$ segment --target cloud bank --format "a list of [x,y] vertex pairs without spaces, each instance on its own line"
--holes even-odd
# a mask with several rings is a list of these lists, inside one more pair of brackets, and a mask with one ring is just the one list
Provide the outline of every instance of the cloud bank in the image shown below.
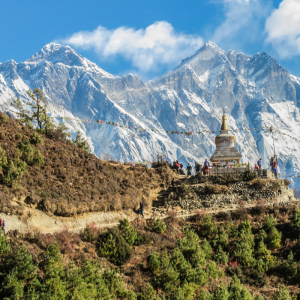
[[283,0],[280,4],[278,9],[275,9],[270,16],[266,19],[265,29],[267,33],[267,37],[266,41],[271,44],[276,49],[278,53],[281,58],[286,58],[294,56],[300,54],[300,0]]
[[203,38],[195,35],[188,35],[176,32],[170,23],[163,21],[153,23],[145,29],[138,29],[123,27],[111,30],[101,26],[92,31],[80,31],[65,39],[60,41],[71,46],[87,49],[92,49],[98,54],[100,58],[108,58],[120,55],[132,63],[133,67],[135,67],[141,72],[158,71],[161,66],[178,64],[181,59],[191,55],[203,45]]

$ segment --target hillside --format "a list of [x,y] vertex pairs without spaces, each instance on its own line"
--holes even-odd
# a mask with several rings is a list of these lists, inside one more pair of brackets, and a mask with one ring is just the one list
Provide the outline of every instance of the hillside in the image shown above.
[[[9,162],[14,162],[14,167],[1,168],[1,206],[0,211],[4,213],[20,214],[24,211],[23,206],[28,207],[45,212],[49,215],[64,216],[70,216],[90,212],[105,212],[137,209],[140,201],[144,201],[146,210],[151,204],[153,194],[166,186],[170,185],[171,181],[176,175],[163,167],[151,169],[141,166],[120,165],[100,160],[95,155],[83,151],[66,141],[48,139],[5,115],[0,112],[0,146],[6,153],[0,152],[1,159],[5,159]],[[24,163],[28,163],[22,172],[20,167],[18,173],[14,168]],[[7,178],[13,178],[13,176],[20,177],[12,182]]]

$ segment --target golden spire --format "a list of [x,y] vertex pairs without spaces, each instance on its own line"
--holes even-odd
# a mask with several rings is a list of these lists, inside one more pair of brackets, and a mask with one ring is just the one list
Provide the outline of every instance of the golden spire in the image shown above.
[[225,113],[225,108],[223,108],[223,110],[222,123],[221,130],[228,130],[226,122],[227,119]]

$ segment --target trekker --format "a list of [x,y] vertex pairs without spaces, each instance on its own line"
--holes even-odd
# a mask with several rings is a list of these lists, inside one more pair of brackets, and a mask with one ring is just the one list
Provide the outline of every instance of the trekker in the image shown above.
[[272,170],[273,168],[273,170],[277,167],[277,163],[275,159],[273,162]]
[[208,175],[209,171],[209,163],[207,159],[206,159],[204,163],[204,174],[207,175]]
[[261,169],[262,163],[262,158],[260,158],[257,163],[259,168],[260,169]]
[[192,168],[192,167],[188,162],[187,171],[187,176],[191,176]]
[[271,169],[273,172],[273,167],[274,157],[271,157],[270,162]]
[[273,171],[276,179],[278,179],[278,171],[276,166],[275,166]]
[[255,164],[254,170],[257,170],[258,168],[257,164]]
[[140,207],[139,211],[143,218],[144,218],[144,205],[142,201],[140,203]]
[[180,171],[181,167],[179,163],[178,164],[178,160],[176,160],[175,164],[177,171],[178,174],[180,174]]
[[0,225],[2,230],[3,230],[5,236],[5,220],[1,219],[0,220]]

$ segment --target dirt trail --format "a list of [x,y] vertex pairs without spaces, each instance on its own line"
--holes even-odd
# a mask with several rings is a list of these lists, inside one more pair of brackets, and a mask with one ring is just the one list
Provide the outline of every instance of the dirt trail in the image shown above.
[[[137,214],[132,211],[111,212],[88,213],[72,217],[66,217],[50,216],[41,211],[32,208],[24,207],[24,211],[28,214],[26,218],[13,215],[0,214],[1,218],[5,219],[6,223],[6,231],[14,230],[18,230],[22,232],[35,230],[35,228],[44,233],[53,233],[65,229],[73,231],[79,231],[85,228],[86,225],[93,223],[98,227],[113,227],[118,225],[121,219],[127,218],[131,221],[137,218]],[[159,217],[162,219],[169,217],[166,212],[162,212],[159,214],[154,211],[145,211],[145,218],[147,219],[155,217]],[[233,211],[238,207],[234,206],[218,209],[206,210],[206,213],[213,214],[221,212],[228,212]],[[191,211],[187,213],[184,211],[179,210],[177,216],[179,218],[187,218],[195,215],[197,211]],[[300,205],[300,200],[292,200],[294,201],[285,202],[289,205]],[[250,208],[256,205],[252,203],[244,206]],[[271,201],[269,205],[274,205]]]

